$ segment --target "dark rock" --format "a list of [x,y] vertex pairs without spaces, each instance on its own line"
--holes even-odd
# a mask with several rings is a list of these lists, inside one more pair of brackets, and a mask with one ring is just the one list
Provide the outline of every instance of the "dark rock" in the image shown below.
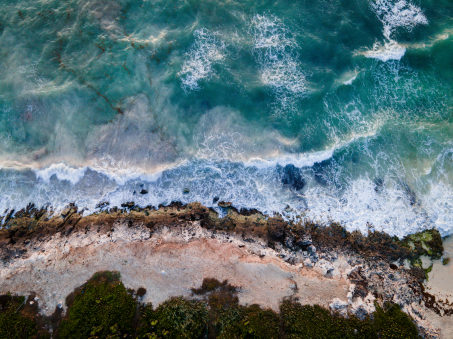
[[407,196],[409,200],[411,206],[415,205],[417,201],[417,198],[415,192],[411,189],[407,183],[401,181],[400,183],[399,183],[403,191]]
[[135,204],[134,202],[128,202],[121,204],[122,207],[127,208],[132,208],[136,205]]
[[187,188],[184,188],[183,191],[184,194],[187,194],[191,191]]
[[249,216],[256,214],[260,214],[260,212],[256,209],[247,209],[241,208],[238,212],[240,215]]
[[271,238],[278,241],[282,241],[284,239],[285,233],[286,223],[282,220],[271,220],[269,223],[268,229],[268,233]]
[[296,243],[296,245],[305,250],[306,249],[308,249],[308,246],[312,245],[312,240],[310,235],[305,235],[299,239]]
[[314,164],[312,168],[314,178],[317,183],[323,186],[327,186],[329,182],[328,176],[325,172],[326,167],[330,163],[327,161],[322,161],[324,162]]
[[361,297],[362,298],[366,297],[369,291],[368,287],[368,283],[367,280],[364,275],[361,267],[357,267],[359,268],[354,269],[348,276],[352,283],[354,283],[356,286],[354,291],[353,298],[357,297]]
[[95,207],[101,209],[102,209],[108,206],[109,204],[109,202],[106,201],[98,203]]
[[391,262],[390,267],[391,269],[396,270],[398,269],[398,266],[392,263]]
[[71,209],[70,207],[66,207],[61,213],[62,216],[65,217],[70,214],[71,210]]
[[316,247],[312,245],[308,246],[308,250],[307,248],[309,254],[313,254],[316,253]]
[[220,198],[216,196],[215,198],[214,196],[213,203],[218,202]]
[[[14,213],[15,210],[13,208],[7,215],[5,218],[5,223],[9,221]],[[7,209],[5,212],[6,214]]]
[[232,202],[230,202],[220,201],[219,203],[218,201],[218,206],[223,208],[227,208],[232,206]]
[[293,236],[287,236],[285,240],[285,246],[288,248],[292,249],[294,246],[294,240],[295,240]]
[[385,182],[384,181],[382,178],[377,178],[374,180],[375,186],[375,191],[378,192],[382,191]]
[[281,180],[283,185],[288,185],[295,189],[297,191],[302,189],[305,185],[305,183],[301,175],[300,170],[300,169],[291,164],[284,166],[282,178]]
[[148,191],[144,189],[143,188],[140,192],[140,194],[145,195],[143,194],[148,194]]

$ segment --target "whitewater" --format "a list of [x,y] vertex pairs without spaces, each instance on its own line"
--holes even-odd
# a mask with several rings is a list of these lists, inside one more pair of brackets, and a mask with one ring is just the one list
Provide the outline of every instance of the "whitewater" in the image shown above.
[[256,209],[268,215],[281,214],[286,220],[307,219],[323,224],[338,222],[351,231],[383,231],[399,237],[425,229],[437,228],[444,237],[453,233],[453,68],[451,64],[453,9],[448,1],[369,0],[345,4],[340,1],[267,5],[260,2],[208,1],[176,3],[170,7],[166,1],[88,1],[84,0],[36,2],[25,0],[0,4],[0,213],[5,217],[31,204],[58,212],[74,202],[86,215],[131,202],[141,207],[167,205],[175,201],[186,203],[197,201],[224,214],[217,201],[230,201],[236,209]]

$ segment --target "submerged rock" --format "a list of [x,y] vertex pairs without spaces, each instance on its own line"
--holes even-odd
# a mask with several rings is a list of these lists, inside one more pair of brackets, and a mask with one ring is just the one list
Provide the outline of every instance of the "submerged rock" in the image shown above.
[[281,181],[283,185],[288,185],[295,189],[297,191],[302,189],[305,185],[305,181],[304,181],[300,172],[300,169],[291,164],[287,165],[283,168],[283,173]]

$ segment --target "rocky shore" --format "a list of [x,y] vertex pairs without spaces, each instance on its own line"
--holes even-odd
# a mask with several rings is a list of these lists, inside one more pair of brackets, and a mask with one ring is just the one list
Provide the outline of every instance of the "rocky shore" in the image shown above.
[[244,307],[255,304],[264,309],[281,312],[282,302],[290,300],[303,305],[318,305],[341,317],[365,320],[375,317],[376,312],[397,304],[415,323],[420,335],[426,338],[453,338],[453,305],[446,299],[442,300],[427,292],[424,283],[428,273],[422,262],[423,258],[439,259],[443,251],[442,240],[438,232],[433,230],[398,239],[379,232],[371,232],[366,236],[356,232],[350,233],[337,224],[323,226],[304,220],[288,222],[279,216],[267,217],[256,211],[236,211],[228,202],[218,202],[227,216],[220,218],[216,212],[197,203],[183,205],[176,203],[166,207],[141,209],[132,203],[124,204],[122,209],[112,208],[105,204],[99,206],[99,213],[88,216],[71,204],[59,215],[54,215],[48,210],[39,210],[31,206],[24,210],[6,216],[0,234],[0,295],[32,295],[43,317],[67,312],[67,296],[84,284],[98,271],[118,271],[125,286],[136,291],[142,288],[147,291],[139,301],[157,306],[176,296],[197,300],[201,298],[194,292],[207,278],[227,282],[235,287],[238,303]]

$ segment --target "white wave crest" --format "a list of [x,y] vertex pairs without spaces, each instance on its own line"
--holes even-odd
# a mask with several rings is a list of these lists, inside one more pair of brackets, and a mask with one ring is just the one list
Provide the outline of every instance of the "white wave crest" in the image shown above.
[[383,46],[379,43],[375,43],[372,50],[366,52],[365,55],[368,58],[372,58],[380,60],[384,62],[391,60],[400,60],[405,55],[406,49],[405,47],[401,46],[394,41],[386,42]]
[[410,198],[405,191],[396,187],[387,187],[381,191],[376,190],[376,184],[368,179],[359,179],[352,182],[344,193],[334,192],[318,186],[312,188],[305,192],[308,209],[305,216],[310,219],[326,223],[333,221],[339,222],[350,231],[358,230],[365,234],[371,230],[383,231],[393,236],[403,237],[408,234],[414,233],[430,226],[428,216],[416,206],[411,206]]
[[365,53],[365,57],[374,58],[385,62],[389,60],[400,60],[404,55],[406,51],[406,48],[400,45],[394,40],[393,36],[397,28],[403,28],[410,31],[415,27],[419,25],[427,25],[428,21],[420,8],[404,0],[395,1],[393,0],[375,0],[371,5],[371,7],[376,14],[378,18],[383,24],[384,29],[383,34],[387,41],[382,45],[377,43],[373,46],[373,50]]
[[356,80],[357,76],[358,75],[355,75],[342,83],[345,85],[352,85],[353,81]]
[[226,52],[225,43],[219,39],[217,34],[212,32],[202,27],[194,32],[195,41],[188,52],[186,54],[186,60],[184,61],[180,74],[183,89],[188,90],[201,90],[199,83],[201,79],[209,79],[213,76],[214,72],[212,65],[216,62],[219,62],[224,59]]
[[150,182],[157,180],[161,176],[161,172],[148,174],[141,170],[128,168],[122,169],[107,169],[94,166],[92,167],[88,166],[82,167],[72,167],[60,162],[59,164],[53,164],[45,168],[34,170],[37,178],[42,180],[46,183],[50,182],[51,177],[55,175],[56,178],[61,181],[68,181],[75,185],[86,175],[87,169],[103,175],[120,185],[123,185],[127,182],[133,180],[138,180]]
[[312,167],[315,163],[319,163],[332,157],[334,152],[335,148],[333,148],[328,150],[312,153],[296,154],[283,156],[273,159],[268,159],[254,158],[250,159],[243,164],[247,167],[253,166],[260,169],[272,167],[279,165],[283,167],[289,164],[291,164],[299,168],[308,167]]
[[53,164],[45,168],[35,170],[36,177],[43,180],[44,182],[49,183],[51,177],[55,175],[58,180],[63,181],[69,181],[73,185],[80,181],[84,177],[87,167],[74,168],[62,163],[57,164]]

